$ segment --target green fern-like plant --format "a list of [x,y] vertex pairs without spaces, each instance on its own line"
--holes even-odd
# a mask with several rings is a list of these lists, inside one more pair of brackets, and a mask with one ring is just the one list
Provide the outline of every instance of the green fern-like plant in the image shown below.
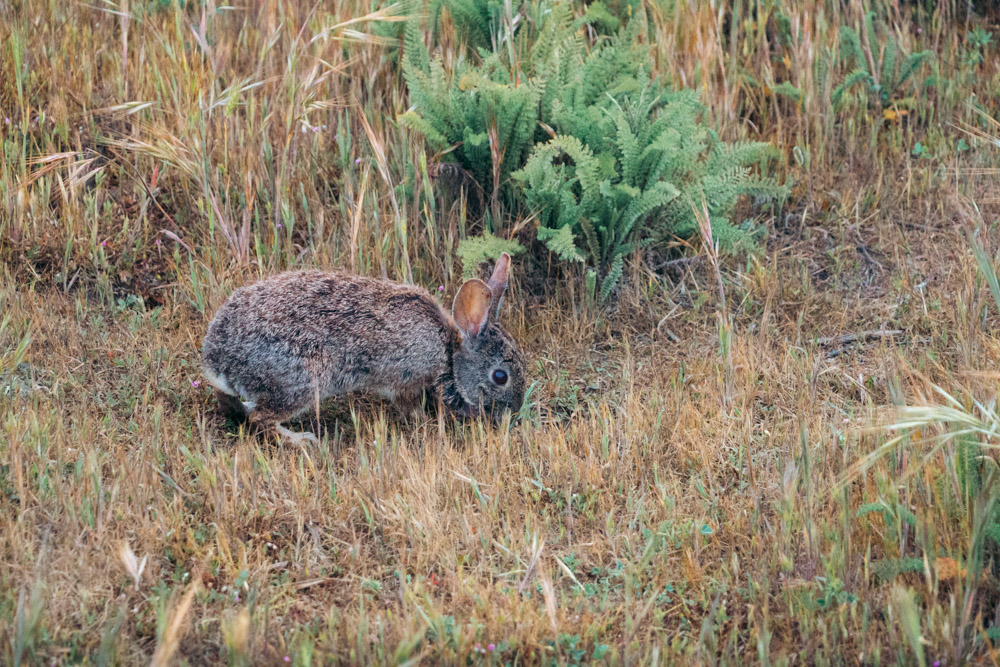
[[911,558],[893,558],[883,559],[872,563],[871,570],[875,577],[882,582],[887,582],[891,581],[902,574],[913,573],[920,573],[924,571],[925,564],[923,559],[910,557]]
[[512,256],[523,253],[525,249],[521,244],[514,240],[508,240],[497,237],[487,231],[483,235],[463,240],[459,245],[457,253],[462,262],[463,270],[463,279],[467,280],[476,276],[479,266],[488,261],[494,261],[499,258],[501,254],[505,252]]
[[[600,120],[600,107],[641,88],[642,67],[649,60],[647,51],[637,46],[638,21],[588,51],[581,27],[602,17],[598,10],[575,20],[571,2],[555,3],[523,53],[515,54],[516,68],[510,62],[510,52],[502,48],[494,52],[480,50],[481,63],[460,62],[452,73],[446,73],[440,59],[431,59],[416,23],[407,25],[403,69],[412,109],[400,117],[401,122],[424,136],[430,149],[437,153],[452,149],[447,155],[473,176],[487,197],[499,196],[510,206],[516,206],[518,199],[510,181],[510,174],[523,167],[533,145],[547,139],[552,126],[577,125],[574,135],[582,134],[593,120]],[[582,109],[591,116],[577,117]]]
[[895,106],[907,107],[913,104],[913,96],[904,96],[904,89],[920,68],[934,59],[934,51],[926,50],[915,53],[904,53],[895,35],[880,22],[875,21],[875,12],[869,12],[864,18],[864,29],[871,40],[884,41],[884,47],[875,52],[863,46],[860,31],[850,26],[842,26],[840,30],[840,60],[848,70],[844,79],[834,90],[831,98],[835,106],[840,107],[844,104],[847,93],[856,88],[862,88],[871,102],[883,109]]
[[473,48],[490,48],[493,42],[493,38],[500,25],[500,18],[504,3],[499,0],[430,0],[428,11],[435,30],[434,37],[439,37],[442,16],[446,11],[451,16],[458,39]]
[[439,58],[432,61],[415,25],[407,29],[403,67],[413,109],[399,117],[400,122],[423,135],[431,151],[440,152],[454,148],[450,155],[473,177],[487,195],[491,197],[498,186],[505,189],[504,194],[510,199],[506,186],[510,173],[523,163],[534,142],[542,87],[537,80],[513,81],[497,55],[488,55],[481,66],[460,64],[452,75],[447,75]]
[[[752,143],[727,144],[718,140],[700,121],[702,107],[691,91],[667,92],[650,83],[636,95],[607,106],[594,104],[578,113],[557,114],[557,128],[566,132],[535,148],[524,169],[514,175],[523,185],[526,204],[539,215],[538,239],[563,260],[584,261],[601,274],[599,301],[607,300],[621,278],[626,256],[637,248],[673,235],[692,236],[699,230],[690,202],[706,202],[714,234],[722,247],[732,249],[751,240],[748,233],[730,222],[730,213],[739,196],[751,195],[763,200],[785,197],[786,189],[769,180],[752,175],[749,166],[773,148],[766,144]],[[579,117],[594,119],[583,129],[579,124]]]
[[[446,19],[452,24],[454,39],[475,53],[480,49],[490,49],[501,32],[504,3],[500,0],[429,0],[423,13],[426,19],[426,28],[435,42],[442,40]],[[396,40],[404,37],[407,23],[401,22],[377,22],[370,29],[376,36]],[[396,63],[399,55],[397,45],[391,44],[387,50],[388,57]],[[518,4],[514,4],[515,12]]]
[[[513,214],[531,212],[539,214],[538,239],[563,262],[584,262],[588,280],[594,281],[593,299],[604,302],[620,281],[628,255],[641,247],[675,236],[697,236],[699,228],[691,202],[707,205],[714,236],[725,250],[754,243],[749,228],[731,221],[735,203],[746,194],[762,201],[785,197],[787,190],[771,180],[754,175],[751,168],[773,150],[767,143],[724,143],[701,121],[705,111],[693,91],[672,91],[650,76],[651,55],[642,38],[646,14],[640,11],[611,37],[600,37],[590,45],[583,28],[588,25],[604,31],[614,27],[603,6],[595,4],[578,16],[570,2],[557,2],[532,20],[531,34],[519,33],[516,48],[507,35],[503,46],[478,50],[479,59],[460,59],[448,73],[440,59],[431,59],[417,24],[407,25],[403,66],[412,108],[398,120],[423,136],[430,150],[454,162],[475,180],[483,198]],[[484,237],[462,242],[471,262],[485,254],[476,248],[490,242]],[[493,208],[494,223],[501,219],[499,208]]]

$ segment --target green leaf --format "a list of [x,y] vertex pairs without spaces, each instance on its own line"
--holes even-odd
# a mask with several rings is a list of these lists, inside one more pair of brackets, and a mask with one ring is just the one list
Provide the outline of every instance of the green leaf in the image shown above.
[[495,260],[505,251],[513,257],[524,252],[524,247],[515,240],[508,240],[497,237],[487,231],[481,236],[468,238],[460,242],[457,253],[462,262],[463,268],[463,279],[467,280],[476,276],[479,266],[483,263]]
[[411,111],[400,115],[397,119],[401,125],[418,133],[423,135],[428,144],[433,150],[438,151],[442,150],[448,147],[449,143],[446,137],[442,134],[416,112]]
[[539,227],[538,232],[538,239],[544,243],[548,249],[565,261],[584,261],[585,257],[576,246],[573,231],[570,225],[567,224],[557,229],[552,229],[543,227]]
[[970,236],[970,240],[975,258],[981,273],[988,285],[998,310],[1000,313],[1000,284],[994,264],[983,246],[975,236]]
[[615,257],[602,283],[599,298],[600,303],[606,302],[615,288],[618,284],[621,278],[623,272],[624,264],[622,254]]

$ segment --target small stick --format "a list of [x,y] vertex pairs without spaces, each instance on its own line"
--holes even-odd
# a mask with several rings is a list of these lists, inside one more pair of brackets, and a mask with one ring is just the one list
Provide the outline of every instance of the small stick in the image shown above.
[[665,261],[650,267],[654,271],[658,271],[662,269],[672,269],[685,266],[699,261],[704,258],[701,254],[696,256],[684,257]]
[[836,347],[827,352],[826,357],[828,359],[835,358],[844,352],[846,346],[852,343],[859,342],[866,342],[870,340],[896,337],[905,333],[901,330],[879,330],[854,333],[836,337],[817,339],[817,345],[826,346],[836,343]]
[[864,342],[874,339],[887,338],[899,336],[905,333],[901,330],[873,330],[848,334],[836,337],[821,338],[816,340],[817,345],[826,346],[833,344],[844,345],[855,342]]

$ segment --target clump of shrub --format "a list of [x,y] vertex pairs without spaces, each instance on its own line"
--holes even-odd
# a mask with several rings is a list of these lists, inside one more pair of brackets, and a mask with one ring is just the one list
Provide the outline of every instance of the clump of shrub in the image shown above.
[[[599,302],[608,299],[621,278],[626,257],[636,249],[671,238],[697,234],[694,206],[707,207],[715,239],[724,250],[754,245],[749,229],[730,220],[738,198],[751,194],[759,202],[783,198],[787,190],[771,180],[754,175],[751,168],[774,150],[767,143],[723,143],[703,121],[703,108],[692,91],[676,91],[649,75],[650,54],[641,41],[643,20],[635,17],[613,35],[588,42],[583,26],[592,23],[603,29],[613,25],[603,4],[576,18],[571,3],[555,4],[531,35],[505,35],[505,48],[479,49],[479,62],[460,61],[449,74],[439,58],[432,59],[415,25],[407,29],[403,66],[412,108],[400,120],[423,135],[430,149],[457,163],[478,184],[497,224],[501,209],[508,214],[535,213],[538,217],[537,239],[564,261],[584,263]],[[498,243],[496,237],[467,240],[459,250],[464,259],[483,256]]]
[[[639,247],[675,236],[688,237],[699,233],[694,207],[707,206],[715,239],[723,249],[753,246],[753,239],[746,229],[731,222],[730,214],[739,196],[752,195],[762,200],[783,197],[784,189],[772,181],[753,176],[749,167],[774,149],[767,143],[726,144],[700,122],[702,107],[692,91],[667,91],[649,86],[636,95],[630,95],[597,113],[556,113],[555,125],[562,131],[548,142],[535,147],[524,168],[513,175],[523,186],[525,202],[530,209],[539,212],[538,238],[563,260],[584,262],[602,278],[597,301],[605,301],[621,277],[626,256]],[[593,116],[587,128],[577,125],[578,119]]]
[[[905,95],[918,70],[935,59],[933,51],[927,50],[914,53],[906,53],[891,30],[877,19],[874,11],[865,14],[862,32],[850,26],[842,26],[840,30],[840,61],[850,68],[842,83],[835,88],[832,95],[833,104],[839,107],[845,104],[850,92],[860,90],[865,94],[870,104],[882,109],[893,107],[910,108],[915,104],[914,95]],[[924,82],[924,86],[933,84],[935,79],[931,78]]]
[[[429,148],[438,153],[448,151],[446,159],[454,161],[476,181],[487,199],[500,200],[509,207],[516,206],[518,196],[509,175],[524,165],[533,146],[547,138],[545,127],[550,122],[554,100],[565,92],[573,67],[586,66],[580,92],[593,97],[607,90],[604,83],[610,72],[607,60],[617,54],[608,49],[596,49],[591,60],[586,58],[585,45],[568,2],[555,6],[545,17],[537,33],[517,36],[521,51],[512,56],[509,50],[478,50],[478,65],[464,58],[456,63],[452,72],[446,72],[440,58],[431,59],[417,24],[411,22],[406,29],[403,69],[412,109],[400,117],[401,122],[423,135]],[[638,70],[632,59],[624,59],[619,67]]]

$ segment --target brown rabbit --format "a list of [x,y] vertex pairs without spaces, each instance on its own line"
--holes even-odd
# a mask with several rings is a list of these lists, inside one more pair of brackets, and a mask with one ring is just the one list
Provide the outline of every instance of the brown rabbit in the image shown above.
[[319,399],[356,391],[370,391],[399,402],[411,401],[425,389],[433,387],[445,405],[466,417],[489,413],[497,417],[504,409],[519,410],[525,392],[525,366],[519,346],[496,322],[508,280],[510,257],[504,252],[487,284],[477,278],[464,283],[455,297],[451,315],[444,311],[430,294],[422,288],[335,272],[312,270],[283,273],[234,291],[210,323],[202,348],[204,374],[215,390],[220,409],[235,419],[246,419],[295,442],[316,441],[312,433],[294,433],[280,424],[315,405]]

